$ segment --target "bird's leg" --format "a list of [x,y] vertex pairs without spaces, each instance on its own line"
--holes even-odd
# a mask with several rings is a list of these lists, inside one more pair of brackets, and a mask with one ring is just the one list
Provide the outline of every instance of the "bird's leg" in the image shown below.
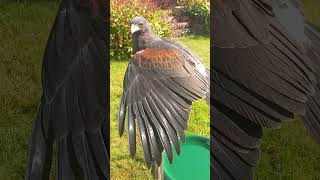
[[155,160],[153,161],[152,170],[154,180],[164,180],[163,172],[163,168],[162,163],[159,167],[156,161]]

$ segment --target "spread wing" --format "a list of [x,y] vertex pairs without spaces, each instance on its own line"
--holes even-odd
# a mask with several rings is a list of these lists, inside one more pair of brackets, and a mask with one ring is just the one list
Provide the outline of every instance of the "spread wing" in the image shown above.
[[[218,0],[213,3],[214,10],[212,20],[212,27],[213,31],[212,52],[213,59],[211,76],[213,93],[211,100],[213,106],[211,126],[211,174],[214,179],[253,179],[252,169],[259,159],[262,134],[262,128],[280,128],[281,122],[293,119],[294,114],[304,115],[306,111],[305,105],[309,97],[314,96],[316,79],[314,74],[316,70],[304,44],[306,38],[304,32],[300,33],[298,29],[304,28],[304,22],[303,17],[295,2],[290,1],[285,4],[275,4],[271,1],[261,0]],[[288,25],[286,19],[293,15],[302,18],[302,22],[298,20]]]
[[26,179],[38,180],[47,179],[50,172],[53,144],[56,143],[57,151],[57,179],[107,179],[109,176],[108,144],[109,142],[107,130],[108,126],[106,117],[107,89],[106,90],[107,77],[105,29],[106,26],[104,13],[97,15],[94,14],[88,1],[62,1],[59,11],[50,34],[44,56],[42,73],[43,93],[39,106],[36,118],[34,120],[26,175]]
[[166,48],[163,49],[148,49],[142,50],[136,53],[129,64],[126,73],[124,81],[124,88],[119,111],[119,134],[123,135],[126,114],[128,114],[128,128],[130,152],[133,157],[135,155],[136,147],[136,124],[138,124],[138,128],[144,153],[144,158],[149,168],[154,158],[159,166],[161,163],[161,154],[164,149],[171,163],[173,158],[171,142],[179,154],[180,152],[180,146],[178,140],[179,136],[183,141],[185,137],[184,131],[187,127],[187,124],[192,102],[204,97],[209,89],[208,81],[204,75],[191,63],[187,60],[191,56],[182,50]]

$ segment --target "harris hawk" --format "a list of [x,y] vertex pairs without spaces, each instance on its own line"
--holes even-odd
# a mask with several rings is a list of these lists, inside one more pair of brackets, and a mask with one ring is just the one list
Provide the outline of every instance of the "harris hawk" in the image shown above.
[[168,156],[169,161],[173,162],[173,153],[172,148],[174,147],[177,153],[181,151],[178,139],[180,137],[183,142],[185,139],[184,131],[187,127],[188,120],[191,109],[192,102],[207,97],[209,101],[209,71],[206,70],[200,59],[187,48],[177,42],[160,38],[154,34],[145,18],[141,17],[135,17],[131,22],[131,28],[133,47],[133,56],[128,65],[123,83],[123,91],[118,114],[118,128],[120,136],[123,134],[124,130],[126,115],[127,113],[129,148],[132,158],[136,152],[136,125],[137,123],[143,150],[145,162],[149,168],[154,160],[160,166],[162,158],[161,154],[164,150]]
[[95,180],[109,179],[109,121],[107,117],[107,59],[106,55],[107,51],[106,40],[106,8],[105,1],[95,0],[63,0],[60,5],[55,21],[48,40],[43,59],[42,72],[42,80],[43,92],[33,124],[30,146],[28,156],[25,179],[30,180],[42,180],[49,179],[54,143],[56,148],[56,180],[76,180],[80,179]]
[[313,25],[305,21],[299,0],[214,0],[213,5],[213,15],[211,19],[211,23],[213,34],[211,45],[211,56],[213,60],[211,64],[211,86],[213,93],[211,97],[212,112],[211,117],[211,178],[219,180],[248,180],[253,179],[253,170],[260,157],[260,150],[263,128],[281,128],[281,122],[292,121],[295,115],[301,115],[306,127],[314,138],[316,142],[320,143],[320,94],[318,82],[320,75],[319,67],[320,63],[320,31]]

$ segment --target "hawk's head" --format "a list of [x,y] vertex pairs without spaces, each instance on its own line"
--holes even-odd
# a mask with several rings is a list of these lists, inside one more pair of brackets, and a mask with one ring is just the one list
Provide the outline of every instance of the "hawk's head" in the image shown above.
[[151,30],[150,26],[146,20],[145,18],[141,17],[136,17],[131,20],[131,34],[138,33],[142,33],[151,32]]

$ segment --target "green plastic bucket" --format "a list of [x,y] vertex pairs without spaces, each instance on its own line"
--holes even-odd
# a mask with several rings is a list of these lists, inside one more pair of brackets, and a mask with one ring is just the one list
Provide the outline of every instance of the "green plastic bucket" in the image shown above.
[[162,161],[163,178],[166,180],[210,180],[210,142],[208,138],[200,136],[194,135],[187,135],[185,144],[180,141],[181,147],[181,152],[179,156],[174,150],[174,159],[171,165],[168,159],[166,153],[164,153]]

